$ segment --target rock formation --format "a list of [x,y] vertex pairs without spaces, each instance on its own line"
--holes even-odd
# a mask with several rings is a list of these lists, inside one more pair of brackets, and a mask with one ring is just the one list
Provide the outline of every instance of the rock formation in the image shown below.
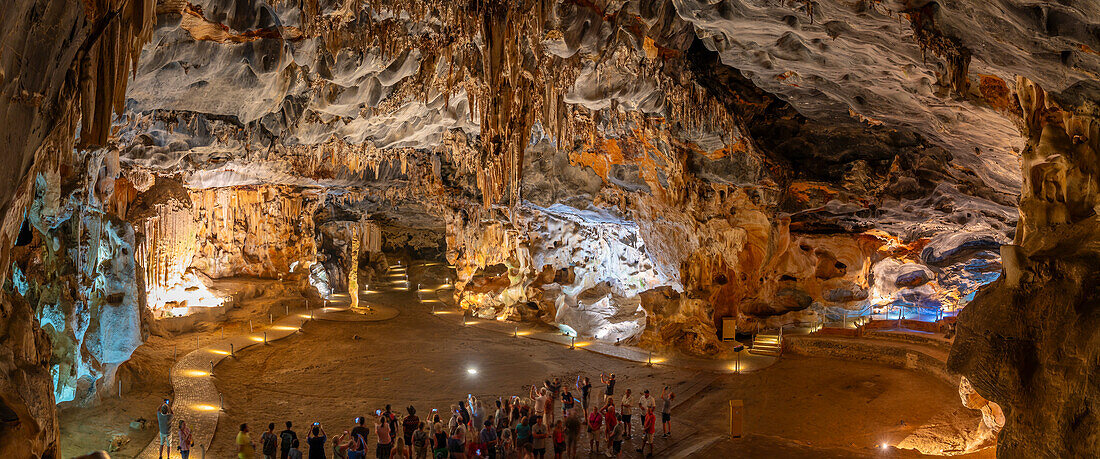
[[1096,187],[1100,6],[1094,1],[826,1],[324,0],[311,2],[98,0],[72,1],[13,0],[0,18],[0,157],[8,167],[0,171],[0,352],[0,411],[16,433],[0,437],[0,457],[49,457],[56,454],[55,402],[92,403],[156,321],[223,302],[211,279],[239,276],[282,278],[324,295],[368,282],[389,256],[445,257],[455,268],[456,301],[479,315],[550,323],[582,335],[702,355],[720,355],[723,318],[734,318],[742,333],[899,307],[908,314],[963,309],[952,367],[968,376],[976,393],[1006,409],[1001,451],[1018,455],[1081,455],[1094,450],[1086,383],[1094,345],[1089,339]]
[[1095,386],[1089,383],[1097,352],[1097,319],[1098,251],[1098,193],[1094,184],[1100,177],[1100,113],[1097,106],[1100,87],[1093,84],[1080,88],[1077,97],[1049,94],[1033,82],[1021,77],[1016,86],[1029,141],[1022,160],[1024,184],[1020,200],[1020,221],[1012,244],[1002,246],[1004,275],[979,293],[959,317],[958,333],[948,366],[969,378],[978,394],[1004,408],[1005,423],[998,440],[998,453],[1010,457],[1068,457],[1090,455],[1100,450],[1094,402]]

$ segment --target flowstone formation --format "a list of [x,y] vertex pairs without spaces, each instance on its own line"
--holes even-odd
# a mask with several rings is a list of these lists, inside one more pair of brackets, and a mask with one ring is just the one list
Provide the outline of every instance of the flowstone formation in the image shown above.
[[[1096,139],[1094,81],[1100,69],[1096,2],[1014,1],[531,0],[87,1],[14,0],[0,17],[0,159],[0,235],[2,412],[14,433],[0,438],[0,456],[25,457],[55,454],[55,402],[93,403],[146,332],[165,333],[164,320],[233,307],[213,286],[217,280],[241,275],[280,279],[307,295],[339,293],[374,282],[390,257],[443,257],[454,267],[455,301],[480,316],[544,322],[579,335],[701,355],[722,355],[725,318],[745,333],[887,311],[932,318],[961,309],[966,355],[994,336],[1054,339],[1064,330],[1086,330],[1044,294],[1087,306],[1090,292],[1056,279],[1090,282]],[[1005,407],[1004,449],[1014,451],[1088,437],[1083,403],[1049,406],[1061,393],[1029,389],[1046,383],[1073,399],[1089,391],[1028,368],[1083,368],[1079,362],[1052,362],[1045,358],[1091,358],[1085,337],[1077,350],[1008,353],[1023,341],[1009,340],[956,362],[983,397]],[[1010,319],[1018,334],[996,335],[987,325]],[[1040,453],[1088,452],[1088,442]],[[1030,329],[1020,315],[1054,326]],[[1029,441],[1016,424],[1044,433]],[[999,278],[997,285],[975,299],[974,291]],[[1022,310],[1007,317],[991,311],[1006,307]]]
[[1100,197],[1095,184],[1100,178],[1100,87],[1093,82],[1076,88],[1073,95],[1048,93],[1035,83],[1023,78],[1016,83],[1029,141],[1022,162],[1025,181],[1020,201],[1020,221],[1013,244],[1003,246],[1004,276],[982,291],[959,317],[958,332],[949,363],[951,369],[967,376],[979,394],[1005,408],[1005,424],[998,441],[998,453],[1007,457],[1067,457],[1091,455],[1100,450],[1095,385],[1091,383],[1099,346],[1100,297],[1095,287],[1100,284],[1100,252],[1096,243],[1100,238]]

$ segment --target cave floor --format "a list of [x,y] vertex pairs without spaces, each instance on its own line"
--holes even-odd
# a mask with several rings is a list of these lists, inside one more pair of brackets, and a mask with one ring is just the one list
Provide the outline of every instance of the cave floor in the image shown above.
[[[957,391],[924,374],[876,365],[816,358],[785,357],[769,369],[747,374],[716,374],[659,366],[653,367],[534,340],[520,339],[475,327],[464,327],[458,317],[432,314],[431,305],[417,301],[414,291],[377,290],[363,299],[397,308],[401,312],[391,320],[375,322],[310,321],[303,326],[302,333],[248,350],[218,365],[216,384],[226,400],[208,457],[235,457],[234,437],[239,423],[250,423],[255,441],[268,422],[293,421],[297,431],[315,421],[323,423],[331,437],[353,427],[353,417],[369,414],[390,402],[397,411],[412,403],[423,418],[433,408],[443,411],[470,392],[485,400],[525,394],[530,385],[554,376],[572,382],[580,374],[594,379],[594,394],[601,393],[600,372],[615,372],[618,376],[617,394],[629,387],[637,393],[646,387],[656,392],[668,384],[681,396],[673,410],[674,437],[657,441],[658,457],[915,457],[916,452],[876,449],[881,442],[895,443],[939,414],[960,408]],[[146,412],[152,414],[166,386],[151,386],[91,409],[68,410],[62,417],[63,457],[104,447],[108,431],[125,431],[126,422]],[[745,401],[745,438],[726,440],[728,426],[728,403],[732,398]],[[138,437],[112,457],[131,457],[152,438],[156,423],[142,442]],[[159,338],[146,345],[160,347],[183,344]],[[637,456],[630,440],[624,443],[624,455]],[[162,362],[165,376],[170,359],[150,360],[148,367]],[[190,334],[174,339],[184,343],[199,334]],[[976,454],[980,457],[993,457],[991,449]],[[581,448],[587,450],[587,436],[582,433]]]

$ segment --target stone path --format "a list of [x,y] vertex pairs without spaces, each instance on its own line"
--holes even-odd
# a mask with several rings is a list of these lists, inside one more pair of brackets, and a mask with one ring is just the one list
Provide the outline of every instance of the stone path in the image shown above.
[[[185,420],[193,434],[194,447],[192,457],[201,458],[205,456],[204,449],[211,443],[222,407],[222,399],[214,383],[217,363],[249,347],[284,338],[295,333],[309,320],[360,321],[364,322],[388,320],[398,315],[398,310],[392,307],[375,305],[369,310],[362,308],[352,311],[348,304],[348,295],[332,295],[327,303],[332,306],[317,309],[296,311],[273,322],[256,327],[250,334],[222,338],[185,355],[174,364],[169,375],[175,398],[172,402],[173,426],[181,419]],[[159,433],[137,457],[141,459],[159,458]],[[172,450],[178,443],[178,428],[172,428]],[[179,457],[177,450],[171,456]],[[152,428],[157,429],[154,418]]]

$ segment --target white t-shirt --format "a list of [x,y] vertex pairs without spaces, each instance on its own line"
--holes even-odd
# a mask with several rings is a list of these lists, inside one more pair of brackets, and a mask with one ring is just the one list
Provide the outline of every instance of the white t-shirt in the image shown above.
[[644,395],[639,399],[639,403],[643,409],[643,413],[647,408],[655,408],[656,405],[654,397]]
[[544,395],[541,395],[535,398],[535,413],[541,413],[545,412],[545,410],[549,397]]
[[631,414],[632,409],[636,402],[633,396],[624,394],[621,400],[620,411],[621,409],[621,414],[625,414],[627,415]]

